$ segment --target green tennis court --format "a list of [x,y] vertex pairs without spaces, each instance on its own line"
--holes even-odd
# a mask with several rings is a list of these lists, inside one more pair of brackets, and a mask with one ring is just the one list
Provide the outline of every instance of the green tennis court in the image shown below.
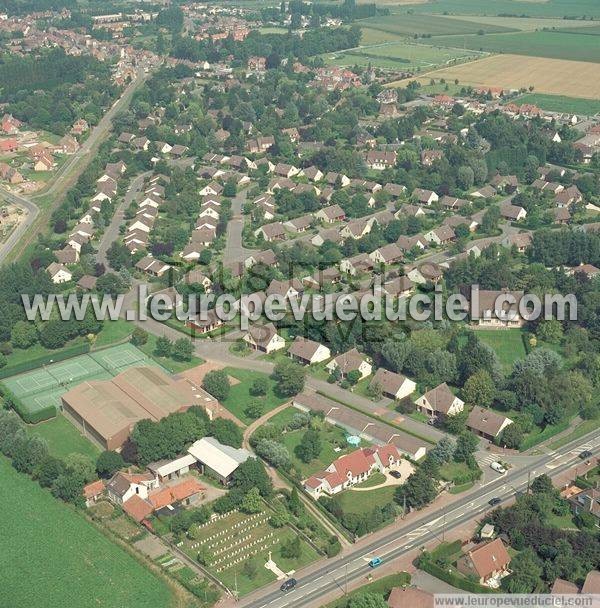
[[158,364],[136,347],[130,344],[125,344],[78,356],[69,360],[47,365],[42,368],[26,373],[13,376],[3,380],[2,384],[14,394],[31,413],[37,412],[53,405],[58,410],[61,405],[61,396],[66,392],[85,381],[96,380],[107,380],[130,367],[138,365],[149,365],[158,366]]

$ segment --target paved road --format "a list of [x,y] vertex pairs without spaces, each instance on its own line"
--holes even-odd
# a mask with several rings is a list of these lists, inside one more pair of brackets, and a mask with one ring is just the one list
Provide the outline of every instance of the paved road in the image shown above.
[[[149,75],[140,70],[137,76],[128,86],[120,97],[103,116],[99,122],[91,131],[88,137],[77,152],[69,158],[57,172],[48,188],[37,193],[31,199],[10,193],[0,188],[0,197],[29,209],[29,216],[0,250],[0,265],[4,262],[10,253],[20,253],[41,232],[47,228],[47,221],[53,210],[62,202],[62,196],[70,186],[74,184],[80,173],[87,164],[82,162],[79,168],[80,161],[87,160],[110,131],[112,127],[112,121],[119,112],[127,107],[137,89]],[[35,202],[36,198],[54,196],[52,203],[40,211]]]
[[9,203],[17,205],[25,210],[28,215],[22,216],[22,220],[5,242],[0,245],[0,266],[5,259],[36,219],[39,213],[38,207],[31,201],[23,197],[0,188],[0,198]]
[[375,554],[387,562],[406,554],[436,539],[441,540],[444,533],[478,517],[490,509],[488,502],[492,497],[499,497],[505,501],[511,499],[517,490],[526,489],[529,478],[544,473],[555,476],[580,463],[578,456],[581,450],[598,448],[600,444],[600,431],[595,431],[585,437],[570,443],[554,454],[542,456],[523,468],[477,488],[446,507],[405,524],[401,522],[388,534],[374,542],[362,543],[351,552],[331,562],[324,562],[322,567],[305,576],[300,572],[296,574],[299,584],[294,591],[284,594],[279,589],[279,583],[273,584],[240,601],[238,605],[248,608],[273,608],[318,606],[319,599],[326,594],[344,587],[344,580],[353,581],[366,578],[370,571],[368,562]]
[[131,182],[122,202],[116,209],[110,224],[106,228],[102,236],[98,245],[96,257],[97,262],[102,263],[108,268],[108,262],[105,254],[112,244],[120,235],[119,230],[120,226],[124,220],[124,213],[129,206],[136,198],[143,186],[144,180],[151,172],[146,172],[135,177]]
[[257,250],[248,249],[243,246],[242,234],[244,226],[244,220],[242,212],[242,208],[246,200],[246,190],[241,190],[232,200],[232,216],[227,225],[226,242],[223,254],[223,264],[226,266],[235,262],[242,261]]

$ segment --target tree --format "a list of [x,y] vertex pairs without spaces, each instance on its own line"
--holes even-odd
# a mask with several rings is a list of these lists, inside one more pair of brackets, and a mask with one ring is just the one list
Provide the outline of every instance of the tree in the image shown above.
[[244,494],[254,487],[257,487],[262,497],[269,497],[272,493],[272,482],[265,470],[264,466],[255,458],[249,458],[236,469],[232,476],[232,487],[237,488]]
[[15,348],[26,349],[36,343],[38,339],[37,331],[34,324],[26,321],[18,321],[13,326],[11,334],[11,343]]
[[108,479],[116,472],[125,466],[125,463],[122,456],[118,453],[110,450],[104,451],[98,456],[96,463],[96,471],[101,478]]
[[542,568],[539,559],[531,548],[528,547],[515,556],[511,561],[511,574],[502,580],[502,589],[509,593],[531,593],[537,589],[541,583]]
[[133,330],[130,339],[131,343],[135,346],[142,346],[147,343],[148,339],[148,332],[147,332],[141,328],[137,327]]
[[316,430],[310,429],[305,432],[299,445],[297,446],[295,451],[297,456],[305,463],[309,463],[314,459],[318,457],[322,448],[322,443],[320,433]]
[[488,371],[481,369],[468,378],[463,388],[463,394],[465,401],[469,404],[484,407],[489,407],[493,401],[495,393],[495,385]]
[[66,468],[63,462],[59,459],[51,456],[46,456],[38,465],[34,473],[34,477],[42,487],[51,487],[56,479],[65,472]]
[[46,441],[37,435],[25,437],[23,441],[18,442],[13,452],[12,459],[12,463],[15,469],[20,472],[31,474],[37,465],[48,456],[48,447]]
[[291,466],[291,460],[290,455],[286,447],[277,441],[264,438],[266,439],[260,439],[254,447],[256,454],[273,466],[287,471]]
[[243,434],[240,428],[231,420],[219,417],[211,422],[210,429],[210,434],[214,436],[220,443],[234,447],[239,448],[242,446]]
[[301,557],[302,551],[301,542],[299,536],[295,536],[282,544],[280,551],[282,557],[288,559],[297,559]]
[[290,496],[288,503],[288,506],[290,510],[295,516],[299,516],[304,509],[301,502],[297,488],[293,486],[291,491]]
[[515,422],[515,423],[509,425],[503,430],[499,441],[499,445],[512,449],[519,449],[524,437],[521,425]]
[[479,442],[477,437],[471,431],[464,431],[457,439],[453,457],[456,462],[464,462],[468,464],[474,463],[473,455],[477,448]]
[[374,381],[370,383],[368,389],[368,393],[370,397],[377,401],[381,400],[383,392],[383,389],[379,381]]
[[536,333],[537,338],[551,344],[558,344],[562,340],[563,334],[563,328],[561,323],[555,319],[550,319],[546,320],[542,320],[538,325]]
[[254,379],[249,391],[251,395],[256,396],[263,396],[267,394],[268,386],[268,379],[262,376]]
[[362,376],[360,371],[356,370],[351,370],[346,376],[346,378],[350,384],[352,386],[356,385],[361,378]]
[[179,361],[190,361],[192,357],[193,353],[193,345],[190,339],[183,337],[174,342],[171,353],[172,358]]
[[244,410],[244,412],[248,417],[252,419],[256,419],[260,418],[263,414],[264,409],[262,404],[258,401],[255,400],[250,402]]
[[348,606],[350,608],[388,608],[388,603],[386,602],[381,594],[373,593],[365,593],[352,598]]
[[247,559],[244,563],[242,570],[243,575],[252,580],[256,577],[258,570],[257,565],[255,561],[251,559]]
[[166,336],[162,336],[157,338],[155,348],[155,355],[162,357],[170,357],[172,348],[172,343]]
[[396,489],[394,498],[397,503],[403,505],[406,501],[406,506],[410,509],[419,509],[425,506],[434,500],[437,495],[436,481],[425,471],[419,468],[412,474],[408,478],[405,484]]
[[95,467],[90,458],[84,454],[78,453],[71,453],[65,458],[65,462],[68,472],[81,480],[83,485],[89,483],[95,479],[96,475]]
[[429,452],[429,457],[440,466],[450,461],[453,456],[455,448],[454,442],[449,437],[443,437]]
[[257,513],[261,511],[263,507],[259,490],[255,487],[252,487],[245,495],[242,501],[241,506],[242,511],[248,514],[252,514]]
[[305,369],[298,364],[291,361],[283,361],[275,365],[273,376],[277,383],[277,392],[284,397],[289,397],[294,396],[301,392],[304,388],[306,373]]
[[84,483],[80,476],[73,472],[68,470],[57,477],[52,486],[52,494],[56,497],[66,502],[69,502],[80,506],[84,505],[83,492]]
[[202,387],[213,396],[220,401],[225,400],[229,394],[230,390],[230,383],[227,374],[224,370],[213,370],[206,374],[203,380]]

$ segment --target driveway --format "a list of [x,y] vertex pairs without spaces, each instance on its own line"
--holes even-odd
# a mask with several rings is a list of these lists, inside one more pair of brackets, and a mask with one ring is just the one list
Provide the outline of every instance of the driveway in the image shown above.
[[223,254],[223,264],[227,266],[235,262],[242,261],[257,250],[248,249],[242,246],[242,234],[244,227],[244,220],[242,210],[243,206],[246,201],[246,191],[242,189],[232,200],[232,216],[227,225],[226,242]]

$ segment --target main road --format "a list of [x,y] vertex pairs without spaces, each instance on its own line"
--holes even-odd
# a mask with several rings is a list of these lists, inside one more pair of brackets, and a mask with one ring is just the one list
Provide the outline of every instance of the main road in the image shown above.
[[491,508],[488,502],[491,498],[510,499],[517,492],[526,489],[530,480],[543,473],[553,476],[572,468],[578,462],[581,451],[600,447],[600,429],[570,443],[559,450],[540,457],[524,467],[488,483],[447,506],[405,525],[398,525],[385,536],[370,544],[362,545],[344,556],[331,562],[323,562],[323,568],[303,576],[301,572],[297,574],[298,584],[294,590],[284,594],[279,589],[280,582],[268,586],[237,603],[246,608],[284,608],[289,606],[295,608],[311,606],[327,594],[344,589],[346,582],[366,578],[371,570],[367,563],[372,557],[378,556],[385,562],[398,558],[437,539],[441,541],[445,532],[462,525],[483,514]]

